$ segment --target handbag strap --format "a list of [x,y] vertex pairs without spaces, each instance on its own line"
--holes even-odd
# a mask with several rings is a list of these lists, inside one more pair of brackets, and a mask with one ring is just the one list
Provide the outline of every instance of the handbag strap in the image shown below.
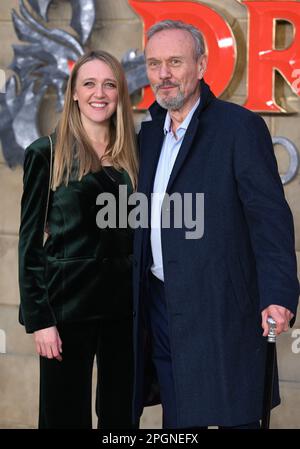
[[50,196],[51,186],[52,181],[53,163],[53,143],[52,139],[50,135],[48,135],[49,140],[50,144],[50,166],[49,181],[48,190],[46,207],[44,225],[44,231],[45,233],[47,222],[48,212]]

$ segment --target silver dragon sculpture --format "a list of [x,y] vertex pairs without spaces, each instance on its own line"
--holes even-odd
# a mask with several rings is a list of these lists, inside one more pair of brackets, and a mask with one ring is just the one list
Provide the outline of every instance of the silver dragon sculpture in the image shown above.
[[[53,0],[27,0],[27,5],[24,0],[19,0],[19,14],[12,9],[12,19],[17,38],[26,44],[13,45],[14,58],[9,67],[15,73],[7,80],[4,94],[0,94],[0,137],[2,145],[3,154],[8,166],[13,167],[23,163],[24,150],[29,144],[40,136],[38,121],[39,112],[42,100],[50,86],[55,89],[57,101],[56,106],[57,113],[62,110],[66,85],[69,75],[71,66],[87,49],[86,45],[93,29],[96,16],[96,7],[95,0],[70,0],[72,11],[72,16],[70,25],[77,34],[77,38],[64,30],[46,27],[44,22],[48,22],[48,9]],[[130,94],[133,94],[148,84],[143,54],[135,50],[128,50],[121,61],[125,71]]]

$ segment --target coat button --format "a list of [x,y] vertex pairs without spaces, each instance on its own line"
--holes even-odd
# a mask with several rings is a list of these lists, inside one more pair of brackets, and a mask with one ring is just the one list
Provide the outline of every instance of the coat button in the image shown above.
[[107,258],[103,258],[102,261],[103,264],[107,264],[109,261],[109,259]]
[[136,317],[136,311],[133,311],[133,317]]

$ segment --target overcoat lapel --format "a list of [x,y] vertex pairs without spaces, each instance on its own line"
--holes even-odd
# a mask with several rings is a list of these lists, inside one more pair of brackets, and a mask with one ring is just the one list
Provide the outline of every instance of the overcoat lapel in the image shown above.
[[169,181],[166,189],[166,193],[168,193],[182,166],[190,150],[196,133],[198,128],[199,121],[195,110],[195,113],[190,123],[186,132],[181,146],[177,157],[171,173]]
[[151,202],[150,200],[151,196],[156,169],[164,137],[163,127],[164,121],[164,116],[167,112],[162,110],[152,121],[147,121],[142,123],[139,137],[140,153],[140,172],[138,188],[138,192],[145,194],[148,198],[148,221],[149,227],[140,229],[140,232],[135,232],[135,251],[141,258],[141,270],[138,276],[143,276],[144,271],[149,261],[149,230],[150,226]]
[[164,119],[160,120],[155,120],[147,122],[143,122],[141,131],[140,140],[140,145],[142,150],[141,161],[141,166],[140,171],[142,175],[140,179],[139,191],[144,193],[148,195],[152,192],[153,183],[157,165],[163,143],[164,135],[163,129]]
[[[140,172],[142,175],[140,178],[139,191],[149,195],[152,191],[155,173],[160,153],[163,143],[164,136],[163,127],[166,114],[166,110],[162,108],[155,102],[149,109],[153,120],[144,122],[142,124],[140,136],[140,147],[142,152]],[[177,176],[192,146],[196,134],[199,127],[199,116],[211,101],[215,97],[204,80],[201,80],[201,96],[200,103],[193,116],[186,133],[178,155],[173,168],[166,191],[168,192]]]
[[200,103],[194,114],[186,132],[181,146],[173,168],[170,177],[167,187],[166,191],[168,194],[175,180],[191,148],[196,134],[199,127],[199,117],[202,111],[207,107],[210,102],[214,97],[207,84],[202,80],[201,83],[201,92]]

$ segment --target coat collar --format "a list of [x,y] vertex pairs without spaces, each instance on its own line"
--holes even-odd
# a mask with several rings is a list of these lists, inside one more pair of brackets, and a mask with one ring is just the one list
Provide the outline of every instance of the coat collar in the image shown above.
[[[150,193],[153,184],[155,172],[163,142],[164,134],[163,128],[166,115],[166,110],[160,106],[156,101],[148,108],[153,120],[142,123],[142,135],[144,132],[144,138],[141,139],[142,152],[147,154],[147,178],[145,188],[146,191]],[[203,79],[200,81],[201,95],[200,103],[193,116],[186,133],[172,171],[166,191],[168,193],[185,160],[192,145],[198,127],[201,114],[208,106],[215,97],[208,86]],[[149,147],[147,152],[145,147]]]
[[[200,92],[201,98],[200,103],[194,115],[195,116],[199,117],[200,113],[206,108],[215,97],[215,96],[210,89],[209,85],[207,85],[203,78],[200,82]],[[156,101],[149,107],[149,111],[151,115],[152,120],[155,121],[160,121],[164,122],[166,114],[166,109],[162,108]]]

